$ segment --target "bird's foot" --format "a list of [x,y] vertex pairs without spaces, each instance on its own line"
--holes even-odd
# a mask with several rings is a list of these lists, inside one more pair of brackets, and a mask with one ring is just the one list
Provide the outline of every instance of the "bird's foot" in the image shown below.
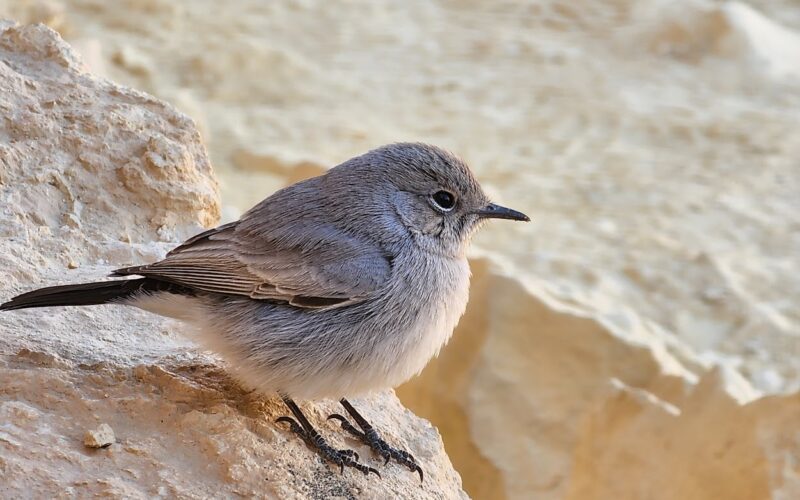
[[357,428],[353,425],[343,416],[339,414],[333,414],[328,417],[329,420],[334,419],[340,422],[341,428],[367,445],[375,452],[384,458],[386,465],[392,458],[398,463],[405,466],[410,470],[419,474],[421,482],[424,480],[424,473],[412,455],[406,451],[395,448],[386,443],[378,434],[375,430],[346,400],[342,400],[341,403],[356,421],[361,429]]
[[298,435],[313,449],[317,451],[322,458],[339,466],[341,472],[343,472],[345,467],[350,467],[360,471],[366,475],[373,473],[380,477],[380,473],[375,469],[367,466],[358,462],[359,456],[355,451],[347,449],[337,449],[330,446],[322,436],[309,424],[305,418],[299,419],[299,421],[287,416],[277,418],[276,422],[288,423],[291,431]]

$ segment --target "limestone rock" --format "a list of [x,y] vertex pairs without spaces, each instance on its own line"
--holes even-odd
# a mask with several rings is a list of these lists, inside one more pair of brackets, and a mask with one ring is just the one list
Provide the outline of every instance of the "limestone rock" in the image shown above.
[[113,429],[107,424],[103,423],[95,429],[88,430],[84,436],[84,445],[89,448],[104,448],[109,446],[115,442],[116,438]]
[[[394,464],[385,467],[362,446],[348,439],[324,418],[338,408],[334,402],[302,403],[313,422],[334,446],[355,448],[366,462],[380,469],[383,478],[366,477],[349,470],[342,474],[322,462],[296,437],[272,422],[284,412],[279,401],[245,391],[227,376],[219,360],[199,352],[178,333],[181,325],[132,309],[110,306],[86,308],[52,308],[0,314],[0,462],[3,496],[221,497],[302,498],[462,498],[460,478],[447,459],[437,429],[404,409],[390,391],[357,402],[367,418],[385,433],[386,439],[411,451],[424,467],[426,479],[421,485],[416,475]],[[179,240],[217,221],[219,213],[217,186],[198,133],[191,120],[159,100],[85,73],[78,58],[56,33],[43,25],[19,26],[6,22],[0,25],[0,165],[0,299],[38,286],[98,279],[114,268],[157,258]],[[100,454],[87,453],[81,443],[85,429],[95,429],[101,421],[117,431],[117,443]]]
[[[198,122],[222,182],[226,221],[247,209],[269,192],[384,142],[425,139],[464,155],[491,196],[534,217],[530,224],[490,224],[476,236],[475,274],[468,311],[452,341],[420,379],[397,391],[415,410],[438,425],[469,492],[478,498],[702,498],[729,495],[798,499],[795,397],[800,387],[799,175],[800,85],[797,54],[800,8],[797,2],[678,0],[603,2],[584,0],[465,2],[370,2],[234,0],[221,10],[216,2],[118,0],[113,7],[95,0],[0,0],[0,15],[48,22],[78,48],[93,73],[107,75],[175,104]],[[113,314],[102,321],[74,320],[68,327],[84,331],[76,342],[60,342],[58,357],[32,350],[21,357],[35,366],[74,364],[73,348],[94,341],[112,357],[118,344],[127,360],[134,348],[148,350],[162,344],[126,345],[128,336],[116,336]],[[130,252],[154,252],[162,247],[125,245],[116,258],[127,263]],[[74,260],[86,277],[99,275],[91,260]],[[21,278],[54,282],[65,279],[46,266],[45,275]],[[140,361],[145,365],[176,350],[169,347]],[[170,326],[158,338],[175,336]]]

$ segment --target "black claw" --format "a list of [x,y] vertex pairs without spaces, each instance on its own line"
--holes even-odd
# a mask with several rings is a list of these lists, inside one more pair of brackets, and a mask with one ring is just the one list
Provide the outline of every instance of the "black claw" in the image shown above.
[[409,453],[402,450],[398,450],[402,455],[405,459],[415,464],[416,464],[416,460],[413,455]]
[[283,416],[276,419],[275,423],[288,423],[291,431],[301,436],[305,440],[307,440],[307,436],[298,422],[290,417],[286,416]]
[[291,425],[295,425],[299,426],[295,420],[290,417],[286,416],[281,416],[275,420],[276,423],[280,423],[285,422],[289,423]]

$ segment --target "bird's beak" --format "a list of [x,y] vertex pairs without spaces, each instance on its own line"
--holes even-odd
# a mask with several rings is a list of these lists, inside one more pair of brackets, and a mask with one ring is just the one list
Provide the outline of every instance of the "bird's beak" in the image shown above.
[[483,208],[472,212],[482,218],[494,218],[528,222],[531,219],[526,215],[518,211],[491,203],[490,203]]

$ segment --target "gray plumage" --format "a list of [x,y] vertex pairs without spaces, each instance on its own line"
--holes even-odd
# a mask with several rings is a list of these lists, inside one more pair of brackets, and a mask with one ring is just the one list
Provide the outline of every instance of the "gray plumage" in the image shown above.
[[528,220],[523,214],[491,204],[466,165],[454,155],[429,145],[404,143],[385,146],[348,161],[322,175],[279,190],[246,213],[240,220],[206,231],[178,246],[160,262],[116,270],[115,276],[141,276],[136,280],[121,280],[117,294],[108,282],[37,290],[10,300],[0,309],[116,302],[183,320],[193,325],[200,343],[221,355],[244,383],[258,389],[301,398],[342,397],[398,385],[420,371],[448,340],[468,302],[469,269],[465,253],[471,235],[487,217]]

